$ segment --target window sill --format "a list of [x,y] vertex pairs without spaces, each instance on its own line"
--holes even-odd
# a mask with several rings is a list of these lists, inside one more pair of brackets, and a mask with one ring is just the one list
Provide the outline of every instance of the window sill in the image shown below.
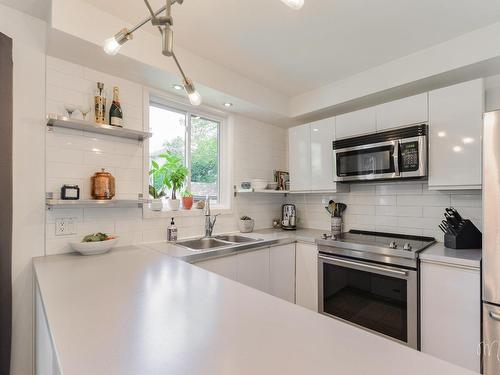
[[[180,209],[176,211],[167,210],[157,211],[152,211],[149,207],[145,206],[143,209],[143,218],[148,219],[159,218],[182,217],[187,217],[204,216],[204,209],[199,209],[193,208],[189,210]],[[223,215],[229,215],[233,214],[233,209],[227,208],[220,206],[212,206],[211,211],[212,215],[218,214]]]

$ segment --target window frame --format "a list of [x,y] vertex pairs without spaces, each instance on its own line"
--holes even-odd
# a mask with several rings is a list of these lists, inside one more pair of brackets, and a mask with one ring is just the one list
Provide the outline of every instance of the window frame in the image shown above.
[[[168,110],[180,113],[185,114],[186,118],[186,137],[185,148],[190,151],[186,153],[186,164],[189,170],[188,183],[189,189],[191,186],[191,169],[192,165],[191,150],[191,116],[198,116],[218,123],[218,201],[212,207],[222,213],[231,210],[231,205],[232,201],[230,191],[230,186],[231,176],[230,165],[228,156],[229,152],[228,148],[229,144],[228,138],[229,134],[227,117],[227,113],[205,106],[194,107],[179,99],[171,96],[165,93],[154,90],[146,90],[143,100],[144,114],[143,118],[145,131],[150,131],[149,124],[149,113],[151,105]],[[144,142],[143,152],[144,166],[144,179],[143,183],[144,187],[144,196],[149,199],[149,166],[150,168],[149,140]],[[162,216],[161,213],[169,213],[164,210],[154,216]],[[144,205],[150,213],[154,212]],[[180,210],[178,212],[190,212],[194,210],[188,211]]]

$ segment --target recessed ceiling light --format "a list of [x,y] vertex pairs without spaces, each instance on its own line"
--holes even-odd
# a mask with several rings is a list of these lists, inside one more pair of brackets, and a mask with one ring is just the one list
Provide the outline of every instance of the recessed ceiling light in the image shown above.
[[461,152],[462,150],[463,149],[459,146],[454,146],[453,149],[454,152]]
[[465,144],[469,144],[474,142],[474,139],[470,137],[465,137],[467,138],[463,138],[462,141]]
[[183,90],[183,86],[178,84],[175,84],[171,86],[176,90]]
[[233,104],[229,102],[226,102],[222,104],[224,105],[224,106],[228,108],[233,106]]
[[446,136],[446,132],[442,131],[441,131],[439,132],[438,133],[438,137],[445,137]]

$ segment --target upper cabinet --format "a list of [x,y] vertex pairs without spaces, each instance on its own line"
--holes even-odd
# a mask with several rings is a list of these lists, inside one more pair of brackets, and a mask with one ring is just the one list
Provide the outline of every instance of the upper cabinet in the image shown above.
[[295,127],[289,129],[289,162],[290,184],[290,191],[305,191],[310,190],[311,172],[311,148],[310,125],[306,124],[301,126]]
[[335,134],[337,139],[372,133],[376,132],[376,106],[340,115],[336,117]]
[[289,161],[290,183],[290,191],[295,192],[312,192],[316,191],[337,192],[337,184],[333,182],[333,154],[332,143],[335,138],[335,118],[329,118],[289,129]]
[[311,191],[331,191],[335,190],[335,184],[333,181],[333,152],[332,143],[335,138],[335,118],[331,118],[318,121],[310,124],[311,152]]
[[482,149],[482,128],[484,108],[484,81],[480,79],[429,92],[429,126],[430,130],[429,149],[429,188],[435,190],[464,189],[482,189],[482,161],[481,157]]
[[394,128],[416,124],[424,123],[428,121],[428,94],[426,93],[417,95],[390,102],[380,105],[376,107],[376,128],[378,132],[388,130]]

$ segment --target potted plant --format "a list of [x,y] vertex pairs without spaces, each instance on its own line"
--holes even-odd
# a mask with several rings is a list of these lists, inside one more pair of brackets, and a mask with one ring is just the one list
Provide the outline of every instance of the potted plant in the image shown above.
[[187,190],[186,190],[181,194],[182,198],[182,207],[187,210],[189,210],[192,208],[193,204],[193,197],[191,193]]
[[180,200],[178,200],[176,195],[177,191],[183,187],[186,178],[189,172],[187,168],[183,163],[182,159],[178,156],[168,151],[158,156],[164,159],[164,164],[160,167],[163,171],[164,175],[163,183],[171,190],[171,198],[167,202],[171,211],[178,211],[180,204]]
[[254,220],[248,216],[242,216],[239,221],[238,226],[241,233],[249,233],[253,231],[254,227]]
[[150,205],[150,209],[154,211],[161,211],[163,207],[163,203],[162,199],[166,194],[164,190],[165,186],[163,182],[164,174],[161,168],[156,161],[152,160],[151,163],[151,168],[149,174],[151,177],[151,181],[149,187],[149,194],[152,199]]

